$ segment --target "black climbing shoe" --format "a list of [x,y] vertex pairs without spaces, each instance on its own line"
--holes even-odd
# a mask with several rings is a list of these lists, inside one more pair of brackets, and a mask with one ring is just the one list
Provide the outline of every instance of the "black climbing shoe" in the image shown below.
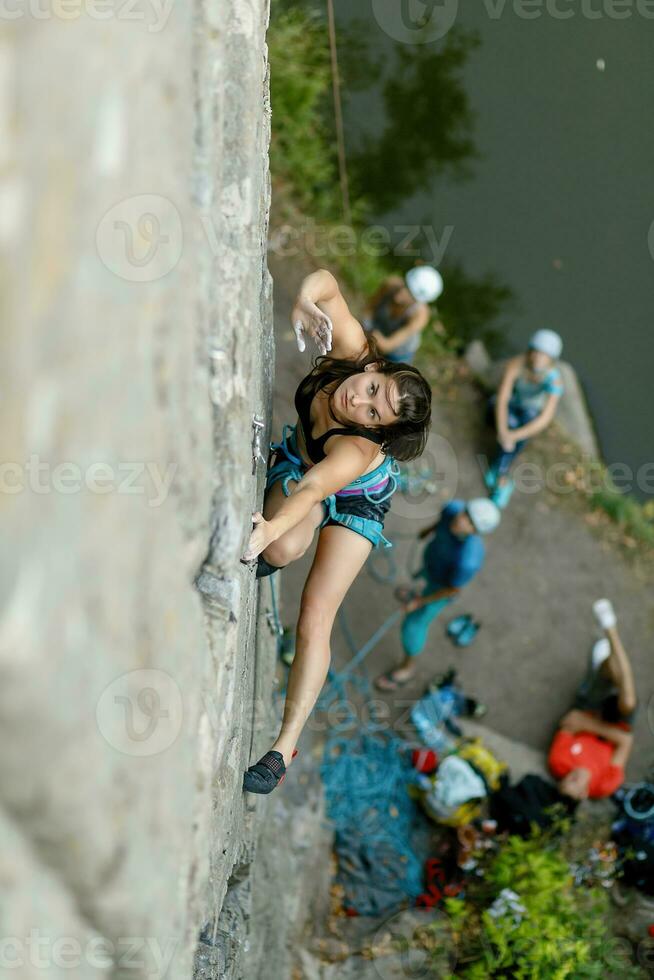
[[275,566],[269,563],[259,554],[257,561],[256,578],[262,578],[274,574],[281,566]]
[[270,750],[255,764],[249,767],[244,774],[243,789],[249,792],[259,794],[268,794],[282,782],[286,773],[286,769],[282,754],[275,750]]

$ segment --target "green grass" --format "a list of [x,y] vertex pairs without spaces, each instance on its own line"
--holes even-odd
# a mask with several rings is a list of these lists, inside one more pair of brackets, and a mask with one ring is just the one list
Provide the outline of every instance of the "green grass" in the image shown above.
[[336,189],[338,185],[337,166],[328,119],[327,99],[331,82],[329,54],[324,27],[319,18],[302,9],[283,9],[278,0],[273,0],[268,38],[271,80],[272,130],[270,154],[271,171],[275,179],[290,184],[297,207],[316,218],[334,219],[338,214],[339,201]]
[[648,515],[652,514],[653,508],[648,504],[643,505],[633,497],[610,486],[594,493],[590,499],[592,507],[604,511],[619,528],[626,537],[642,543],[650,547],[654,547],[654,523]]

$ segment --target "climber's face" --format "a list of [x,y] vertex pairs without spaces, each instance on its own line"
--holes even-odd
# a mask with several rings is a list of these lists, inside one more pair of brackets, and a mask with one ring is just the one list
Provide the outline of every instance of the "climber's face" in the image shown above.
[[400,399],[397,385],[391,376],[374,370],[374,365],[368,365],[363,372],[353,375],[342,382],[335,390],[332,397],[332,407],[335,415],[347,425],[383,427],[392,425],[398,420]]

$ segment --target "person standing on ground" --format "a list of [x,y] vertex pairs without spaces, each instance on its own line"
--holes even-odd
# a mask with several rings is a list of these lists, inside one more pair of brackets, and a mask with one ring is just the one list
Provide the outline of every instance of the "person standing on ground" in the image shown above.
[[386,359],[395,362],[412,363],[422,339],[422,333],[430,321],[432,313],[428,304],[434,302],[443,292],[443,280],[437,270],[430,266],[416,266],[409,271],[404,279],[399,276],[393,276],[386,279],[369,301],[364,314],[363,327],[372,337],[378,349]]
[[624,770],[633,746],[632,725],[637,705],[635,686],[631,665],[617,630],[616,617],[609,599],[600,599],[594,605],[594,612],[606,635],[593,646],[588,672],[577,693],[574,708],[563,717],[550,749],[548,760],[551,772],[557,779],[560,792],[576,800],[610,796],[623,784],[625,776]]
[[481,570],[485,559],[485,547],[482,536],[495,530],[500,521],[500,511],[493,502],[484,498],[468,501],[454,500],[445,506],[437,523],[421,531],[420,538],[431,537],[423,553],[423,565],[419,577],[427,580],[421,596],[407,597],[404,606],[406,614],[402,624],[401,635],[405,659],[399,667],[380,676],[375,683],[380,690],[393,690],[407,683],[414,676],[416,657],[424,650],[430,625],[440,613]]
[[498,453],[484,477],[492,499],[501,509],[507,505],[515,486],[508,473],[514,460],[529,439],[545,430],[554,418],[563,389],[561,372],[556,363],[562,352],[562,341],[560,336],[552,330],[539,330],[531,337],[527,352],[510,359],[507,363],[497,395],[491,399],[490,411],[498,439]]

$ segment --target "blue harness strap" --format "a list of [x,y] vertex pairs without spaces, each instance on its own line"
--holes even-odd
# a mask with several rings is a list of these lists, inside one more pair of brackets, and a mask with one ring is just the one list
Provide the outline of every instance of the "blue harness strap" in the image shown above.
[[[382,503],[391,497],[397,488],[397,476],[400,470],[394,460],[389,457],[374,470],[356,479],[341,491],[337,492],[336,496],[351,496],[355,495],[352,491],[356,490],[371,503]],[[388,488],[382,497],[377,494],[374,498],[370,495],[370,490],[386,478],[388,478]]]
[[[392,458],[388,458],[373,471],[358,478],[337,494],[330,495],[323,501],[326,512],[321,527],[331,520],[362,535],[376,547],[381,544],[386,548],[392,547],[392,543],[383,536],[383,524],[376,520],[355,515],[339,513],[337,506],[338,496],[364,496],[369,503],[382,503],[391,497],[397,486],[397,465]],[[281,481],[283,494],[290,497],[289,483],[301,481],[307,470],[306,465],[298,454],[294,426],[287,424],[283,427],[282,440],[278,443],[271,443],[271,450],[280,452],[284,457],[269,470],[267,478],[267,489]],[[370,489],[384,480],[388,475],[388,488],[383,496],[371,497]]]
[[[282,439],[280,443],[271,443],[271,450],[281,450],[287,458],[289,460],[299,466],[304,466],[302,459],[298,456],[295,434],[295,427],[287,423],[283,425],[282,435]],[[288,443],[289,437],[292,443],[292,448],[290,448]]]
[[320,526],[322,527],[331,520],[358,533],[369,540],[376,549],[381,543],[385,549],[394,546],[383,534],[383,523],[370,518],[366,518],[356,515],[339,513],[336,507],[336,495],[330,495],[323,502],[327,508],[327,512],[323,521]]

